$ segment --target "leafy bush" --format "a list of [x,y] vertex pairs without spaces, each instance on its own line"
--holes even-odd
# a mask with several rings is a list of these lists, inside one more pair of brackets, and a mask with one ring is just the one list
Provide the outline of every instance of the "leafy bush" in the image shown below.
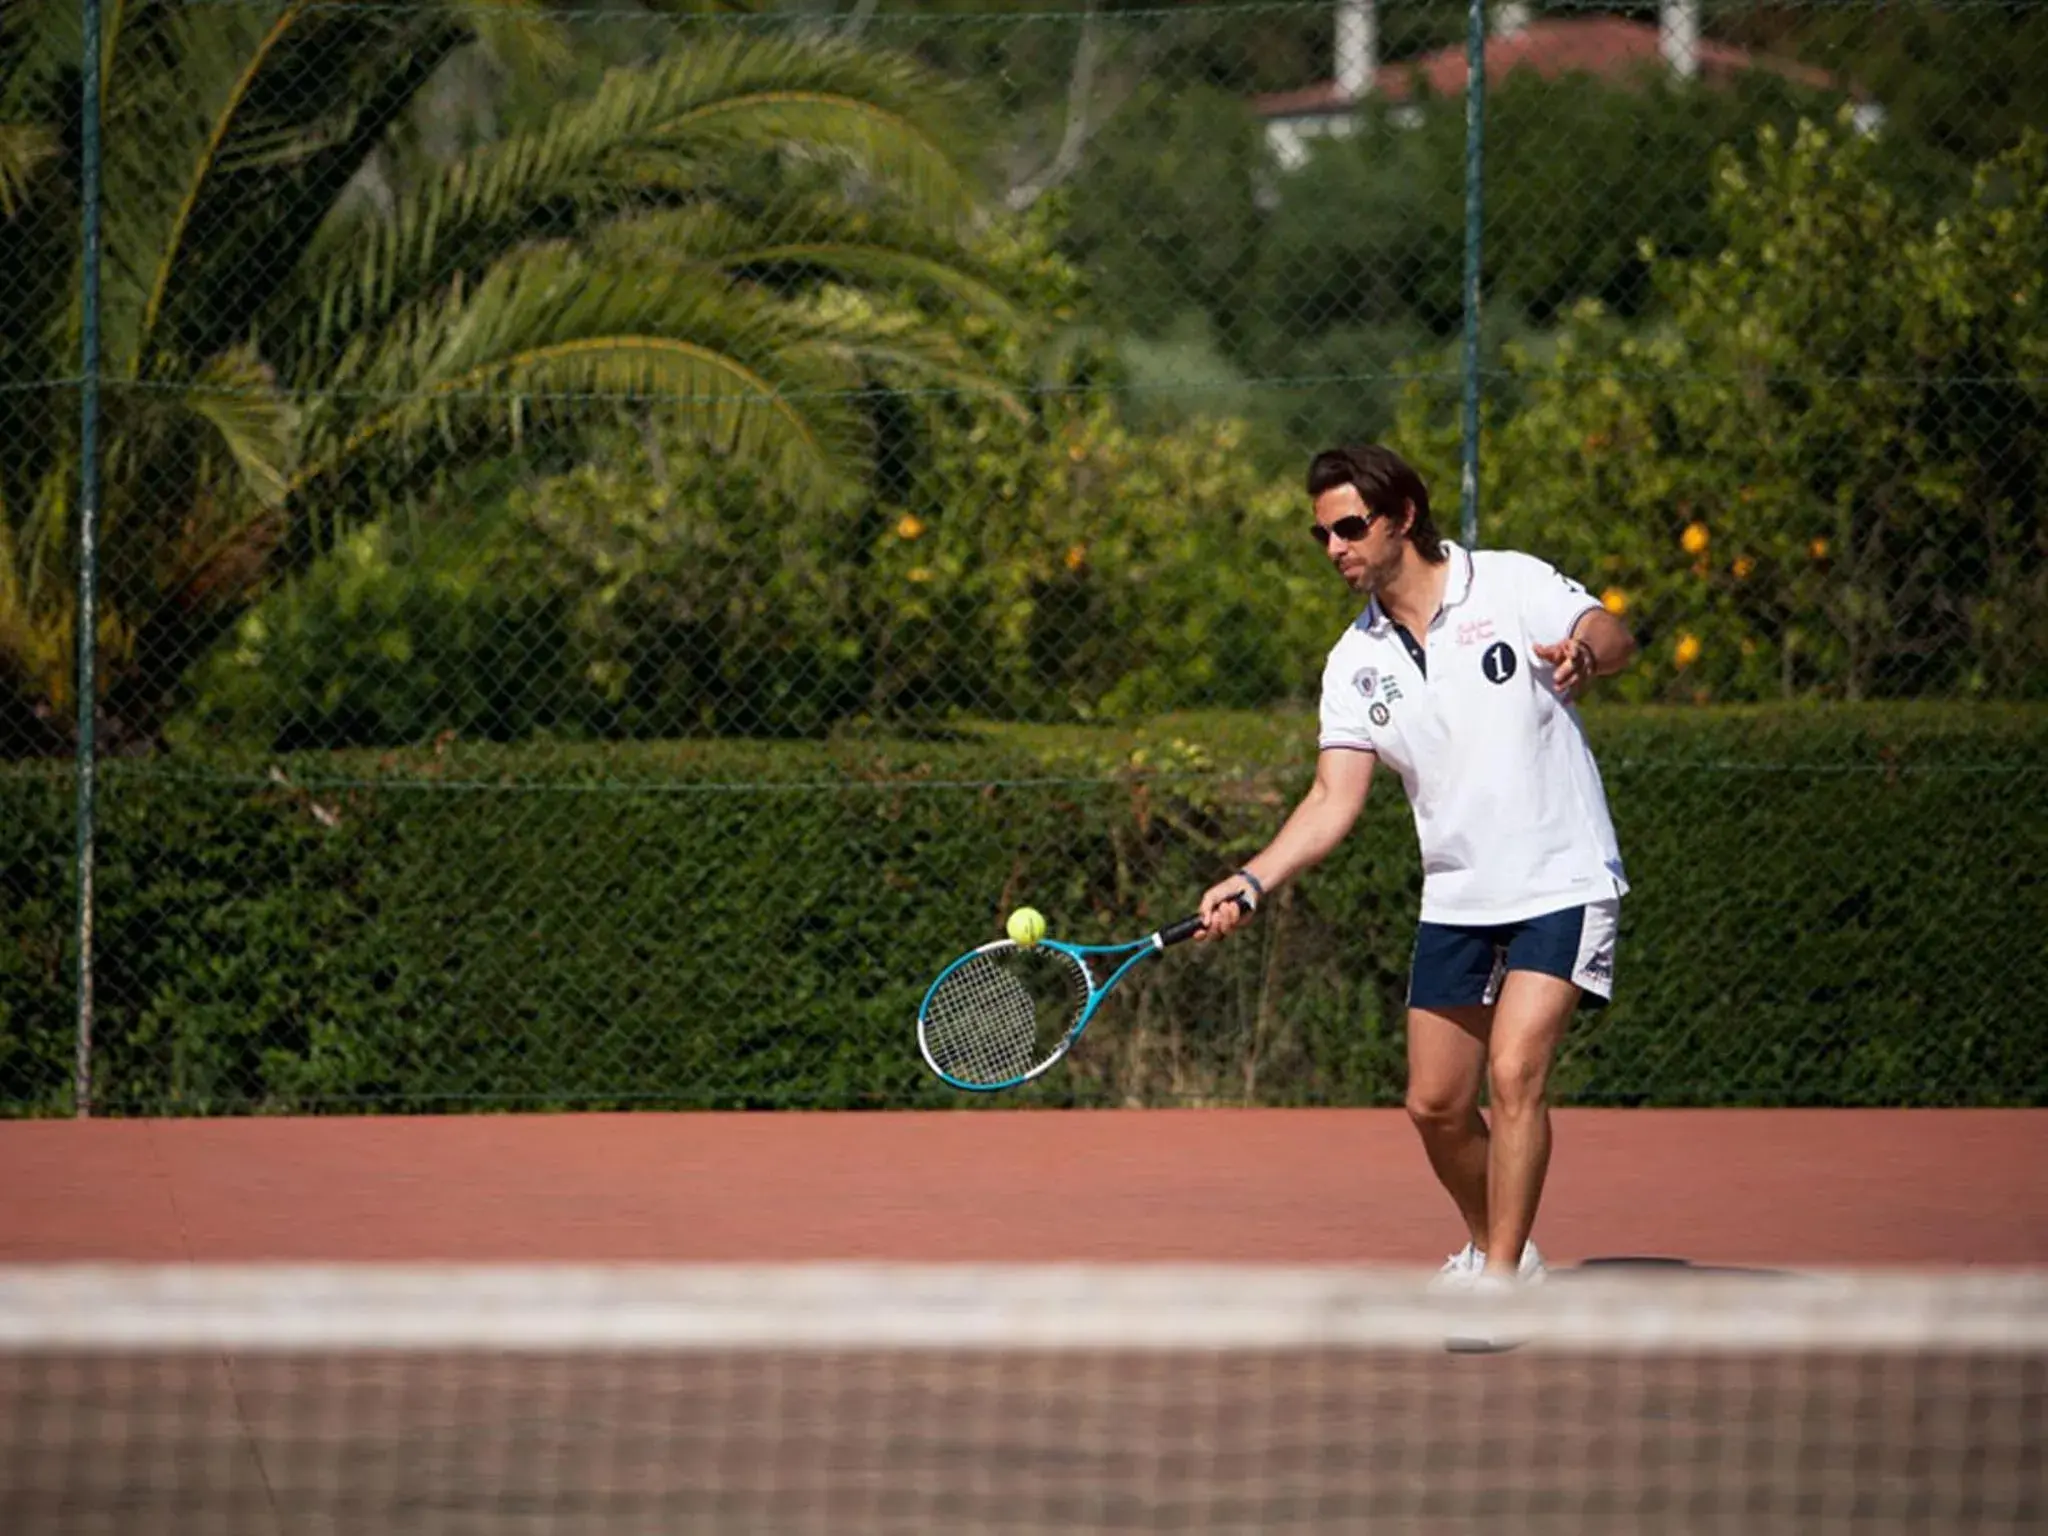
[[1101,402],[1055,407],[1027,422],[990,407],[939,401],[925,407],[937,420],[914,434],[896,493],[805,511],[739,469],[621,433],[603,459],[518,487],[474,517],[386,523],[350,538],[314,571],[254,612],[195,676],[195,702],[178,724],[180,743],[239,742],[279,748],[419,743],[446,729],[478,738],[816,735],[847,719],[942,721],[957,714],[1086,719],[1202,704],[1241,705],[1279,699],[1303,687],[1299,660],[1337,615],[1344,595],[1308,549],[1298,488],[1267,479],[1246,456],[1238,424],[1195,422],[1161,435],[1128,431]]
[[[1710,208],[1724,246],[1712,259],[1654,258],[1669,318],[1645,333],[1621,328],[1599,307],[1581,308],[1550,350],[1509,349],[1517,405],[1490,420],[1481,446],[1488,480],[1487,541],[1536,549],[1600,587],[1653,644],[1628,687],[1638,697],[1733,700],[1814,694],[1855,698],[1936,694],[2039,698],[2048,688],[2048,563],[2042,510],[2048,494],[2048,320],[2048,139],[2036,135],[1979,168],[1969,200],[1939,218],[1902,200],[1878,173],[1876,148],[1845,124],[1761,134],[1754,154],[1717,157]],[[1456,483],[1456,418],[1435,382],[1421,380],[1408,394],[1398,435],[1440,483]]]
[[[988,727],[957,743],[864,741],[500,747],[457,743],[406,754],[301,755],[206,778],[129,763],[111,766],[102,797],[97,1038],[101,1103],[111,1112],[414,1110],[498,1105],[887,1106],[952,1104],[916,1060],[911,1020],[930,975],[1027,899],[1074,939],[1127,938],[1180,915],[1205,885],[1268,838],[1308,779],[1314,726],[1303,716],[1206,715],[1144,729]],[[1636,891],[1625,903],[1617,1005],[1576,1025],[1561,1066],[1560,1091],[1581,1104],[1979,1104],[2048,1102],[2048,950],[2015,941],[2048,923],[2048,830],[2037,795],[2048,717],[2039,707],[1913,706],[1669,710],[1608,707],[1588,711]],[[1242,940],[1178,951],[1117,996],[1075,1057],[1021,1103],[1397,1103],[1403,1087],[1402,996],[1418,886],[1412,826],[1397,793],[1383,784],[1358,831],[1332,860],[1272,902]],[[17,1114],[61,1109],[71,1062],[67,786],[49,775],[0,778],[0,864],[22,897],[0,919],[0,1102]]]

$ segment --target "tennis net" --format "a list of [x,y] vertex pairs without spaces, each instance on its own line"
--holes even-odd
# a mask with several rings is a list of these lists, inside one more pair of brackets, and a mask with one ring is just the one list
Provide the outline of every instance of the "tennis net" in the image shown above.
[[[90,1533],[318,1533],[1247,1532],[1734,1532],[2021,1531],[2048,1523],[2048,1276],[2025,1273],[1756,1275],[1609,1267],[1563,1273],[1530,1293],[1487,1301],[1430,1296],[1418,1276],[1338,1268],[821,1265],[673,1267],[32,1268],[0,1271],[0,1529],[18,1536]],[[1481,1339],[1512,1349],[1448,1351],[1448,1341]]]

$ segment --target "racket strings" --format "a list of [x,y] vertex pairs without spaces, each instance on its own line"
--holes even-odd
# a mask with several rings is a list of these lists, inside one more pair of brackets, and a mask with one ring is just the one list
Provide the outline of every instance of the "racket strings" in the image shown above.
[[1057,1055],[1081,1015],[1088,993],[1088,978],[1079,961],[1059,951],[1005,948],[974,955],[941,981],[928,1000],[922,1025],[927,1050],[934,1066],[957,1082],[988,1086],[1007,1084],[1027,1077]]

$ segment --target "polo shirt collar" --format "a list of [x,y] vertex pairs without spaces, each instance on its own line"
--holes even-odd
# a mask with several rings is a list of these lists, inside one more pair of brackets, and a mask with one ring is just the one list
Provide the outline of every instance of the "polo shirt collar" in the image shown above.
[[[1470,552],[1453,541],[1445,540],[1441,544],[1449,561],[1449,571],[1439,613],[1446,612],[1462,603],[1469,597],[1473,581],[1473,560]],[[1356,623],[1359,628],[1372,635],[1382,635],[1390,631],[1393,622],[1374,596]]]

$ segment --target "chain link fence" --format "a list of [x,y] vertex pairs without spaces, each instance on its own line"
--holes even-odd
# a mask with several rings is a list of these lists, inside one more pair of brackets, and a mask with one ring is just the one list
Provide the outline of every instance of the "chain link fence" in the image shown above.
[[[955,1102],[918,1065],[911,1022],[929,976],[1028,900],[1066,937],[1117,940],[1171,917],[1272,833],[1313,769],[1315,684],[1349,600],[1306,536],[1306,457],[1341,440],[1394,443],[1479,544],[1531,550],[1587,583],[1643,640],[1639,663],[1586,708],[1631,869],[1617,1001],[1567,1042],[1562,1088],[1580,1103],[2039,1103],[2048,1093],[2048,794],[2048,96],[2048,7],[1991,0],[1494,4],[1441,0],[1111,4],[1017,13],[959,0],[736,6],[524,0],[5,0],[0,40],[0,1101],[11,1114]],[[1350,845],[1264,912],[1250,937],[1151,968],[1034,1103],[1399,1102],[1403,976],[1419,881],[1407,810],[1383,787]]]

